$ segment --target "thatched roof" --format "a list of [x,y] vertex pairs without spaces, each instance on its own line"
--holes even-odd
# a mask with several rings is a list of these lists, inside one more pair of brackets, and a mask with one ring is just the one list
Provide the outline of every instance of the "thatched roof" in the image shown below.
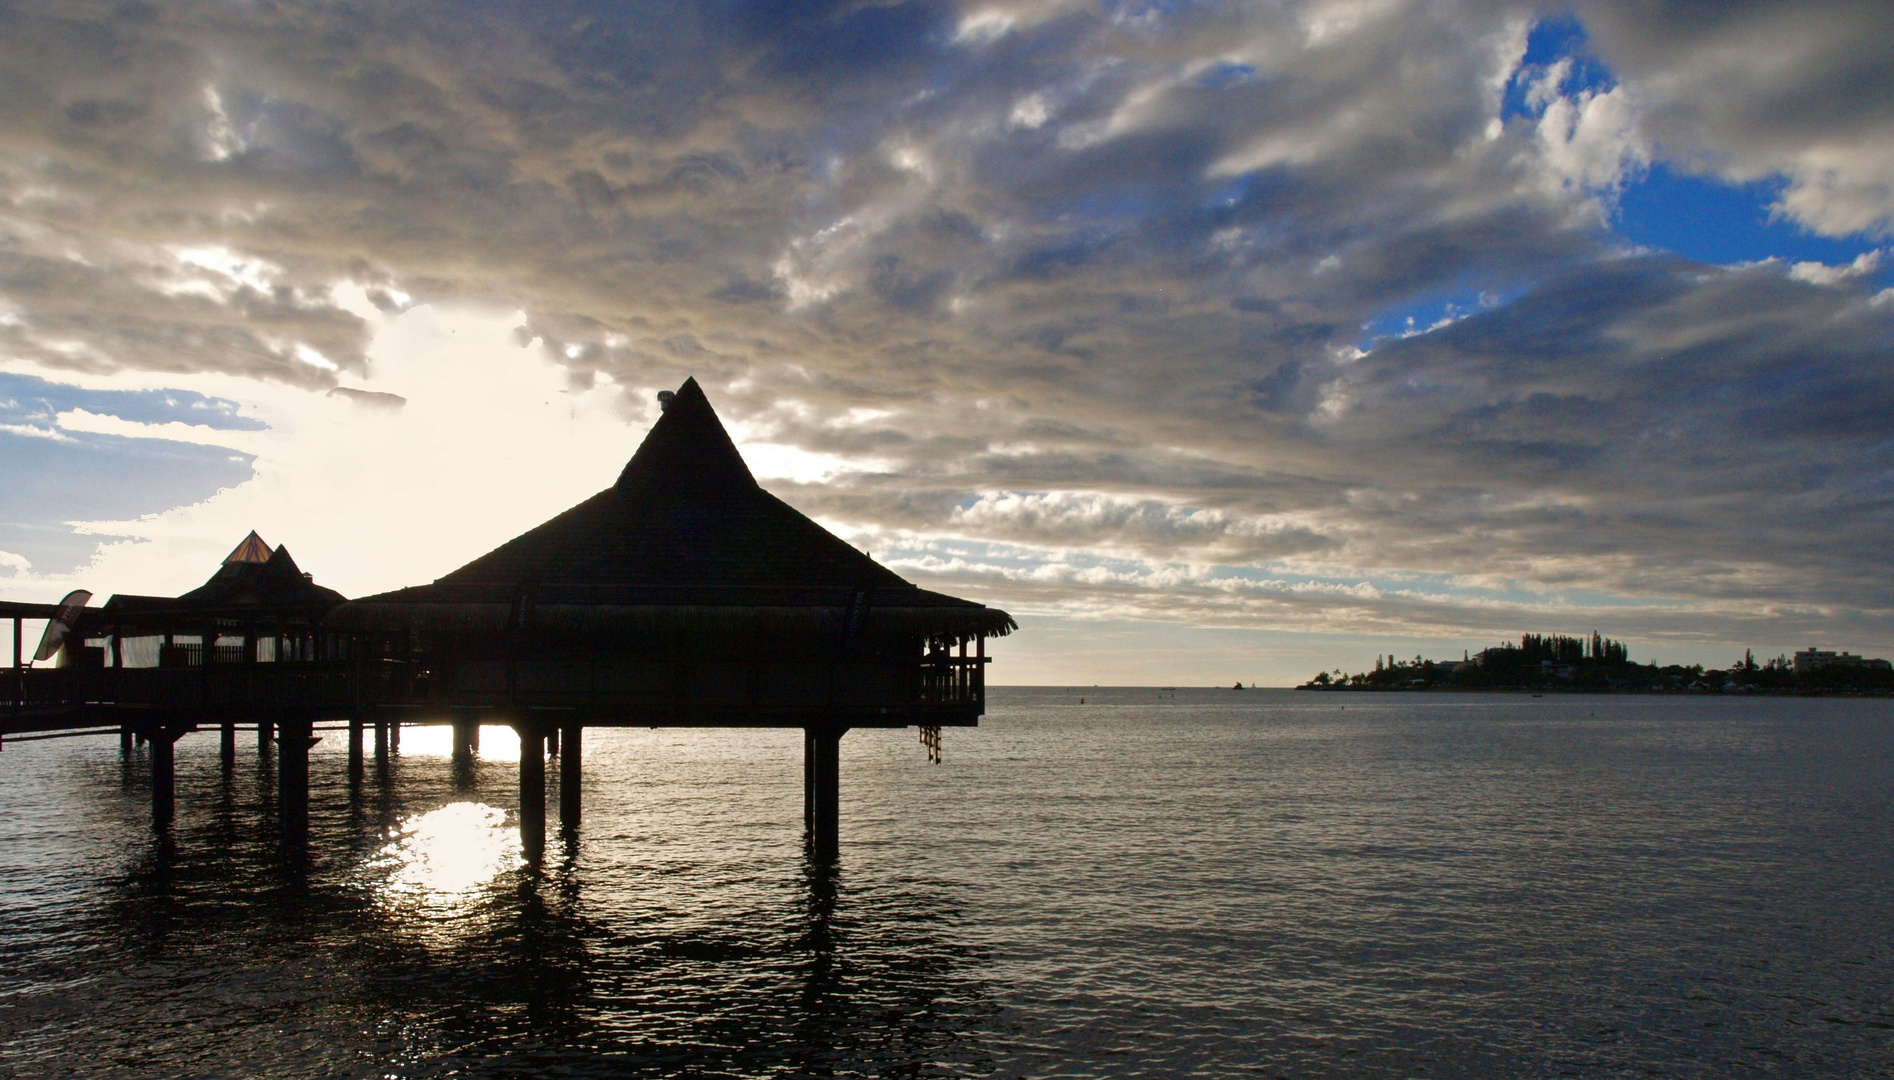
[[719,633],[875,632],[1001,635],[1016,628],[1006,612],[915,587],[758,486],[694,378],[679,389],[613,486],[432,583],[356,600],[335,612],[330,622],[342,626],[497,630],[522,624],[575,631],[667,631]]
[[296,616],[315,619],[346,600],[340,592],[317,585],[299,568],[285,547],[278,547],[272,552],[254,531],[230,555],[204,585],[176,597],[164,597],[115,594],[94,617],[103,623],[170,620],[195,617],[223,617]]

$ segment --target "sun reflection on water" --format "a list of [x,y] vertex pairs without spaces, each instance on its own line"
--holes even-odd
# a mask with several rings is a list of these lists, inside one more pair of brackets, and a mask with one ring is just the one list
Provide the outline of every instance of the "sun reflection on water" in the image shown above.
[[517,826],[508,824],[506,811],[478,802],[458,802],[405,819],[389,842],[378,852],[377,863],[391,871],[383,888],[389,899],[443,907],[457,905],[496,876],[524,865]]

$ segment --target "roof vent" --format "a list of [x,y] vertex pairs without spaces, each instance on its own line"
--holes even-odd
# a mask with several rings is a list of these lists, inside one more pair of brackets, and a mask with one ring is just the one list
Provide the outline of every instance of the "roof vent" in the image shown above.
[[670,390],[663,390],[658,392],[657,398],[661,412],[666,411],[676,396],[675,392]]

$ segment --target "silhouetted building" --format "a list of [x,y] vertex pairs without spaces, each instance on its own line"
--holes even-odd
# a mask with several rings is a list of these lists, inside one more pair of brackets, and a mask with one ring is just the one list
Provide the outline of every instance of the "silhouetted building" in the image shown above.
[[1849,667],[1876,670],[1889,670],[1894,667],[1888,660],[1865,657],[1843,651],[1824,651],[1811,646],[1808,650],[1798,651],[1792,657],[1795,673],[1807,673],[1833,667]]

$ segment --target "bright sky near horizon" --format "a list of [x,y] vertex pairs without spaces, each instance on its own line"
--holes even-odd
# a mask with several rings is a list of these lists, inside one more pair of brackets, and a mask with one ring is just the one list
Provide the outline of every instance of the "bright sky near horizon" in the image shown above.
[[251,528],[349,596],[429,581],[608,485],[656,418],[655,392],[696,375],[766,487],[919,584],[1007,608],[1024,631],[995,648],[997,683],[1287,684],[1384,654],[1456,656],[1523,632],[1608,633],[1644,659],[1718,664],[1815,645],[1894,654],[1894,4],[1862,3],[1446,2],[642,4],[548,1],[393,5],[26,2],[0,13],[0,597],[176,592],[197,585]]

